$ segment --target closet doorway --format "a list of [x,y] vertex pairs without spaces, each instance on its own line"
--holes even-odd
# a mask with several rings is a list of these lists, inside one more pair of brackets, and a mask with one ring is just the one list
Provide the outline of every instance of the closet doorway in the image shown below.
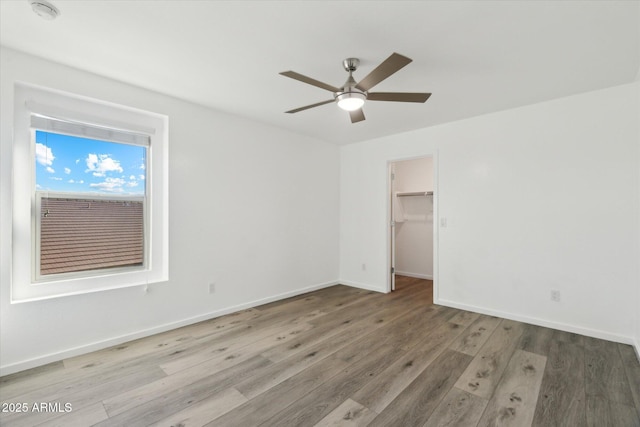
[[391,291],[396,290],[396,276],[403,276],[399,283],[406,283],[408,278],[424,280],[426,285],[431,285],[434,278],[434,205],[434,195],[435,191],[434,178],[434,156],[428,156],[414,159],[389,162],[389,194],[390,216],[389,238],[390,272],[389,282]]

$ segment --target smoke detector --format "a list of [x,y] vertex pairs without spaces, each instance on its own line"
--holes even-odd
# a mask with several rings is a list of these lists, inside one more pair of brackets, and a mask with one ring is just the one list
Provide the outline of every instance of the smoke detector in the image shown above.
[[47,20],[53,20],[60,15],[60,11],[56,7],[50,3],[44,0],[30,0],[29,2],[33,11],[39,16]]

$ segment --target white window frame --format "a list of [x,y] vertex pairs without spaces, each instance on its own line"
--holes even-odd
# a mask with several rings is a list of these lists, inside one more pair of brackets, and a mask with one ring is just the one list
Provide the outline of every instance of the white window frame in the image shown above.
[[[168,281],[169,276],[168,225],[168,120],[167,116],[90,98],[19,82],[14,85],[14,123],[12,215],[12,262],[11,303],[17,303],[136,286],[148,286],[149,284]],[[31,126],[31,119],[35,114],[65,121],[85,124],[95,127],[147,135],[150,139],[146,173],[148,220],[145,228],[148,251],[144,268],[91,270],[85,274],[62,275],[42,281],[34,275],[37,234],[35,217],[40,214],[36,209],[35,174],[35,131]]]

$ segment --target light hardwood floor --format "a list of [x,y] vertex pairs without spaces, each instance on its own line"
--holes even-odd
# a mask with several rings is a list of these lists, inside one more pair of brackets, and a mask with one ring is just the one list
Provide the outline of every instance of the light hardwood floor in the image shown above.
[[[640,427],[640,366],[630,346],[435,305],[429,281],[398,277],[398,291],[384,295],[341,285],[262,306],[16,374],[0,378],[0,396],[3,406],[26,403],[27,413],[0,413],[2,426],[289,426],[495,426],[591,426]],[[45,411],[34,411],[33,404],[49,403]]]

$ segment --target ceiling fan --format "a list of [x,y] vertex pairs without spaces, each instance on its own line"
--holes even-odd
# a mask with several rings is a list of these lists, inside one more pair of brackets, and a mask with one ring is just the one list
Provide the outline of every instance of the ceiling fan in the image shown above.
[[348,58],[343,61],[343,65],[349,76],[344,85],[340,88],[327,84],[292,71],[280,72],[281,75],[333,92],[333,99],[324,101],[287,111],[285,113],[294,113],[330,103],[335,101],[339,107],[349,112],[352,124],[366,119],[362,110],[365,100],[376,101],[388,101],[425,103],[432,93],[377,92],[368,92],[371,88],[398,71],[413,60],[397,53],[393,53],[357,84],[352,75],[359,65],[359,58]]

